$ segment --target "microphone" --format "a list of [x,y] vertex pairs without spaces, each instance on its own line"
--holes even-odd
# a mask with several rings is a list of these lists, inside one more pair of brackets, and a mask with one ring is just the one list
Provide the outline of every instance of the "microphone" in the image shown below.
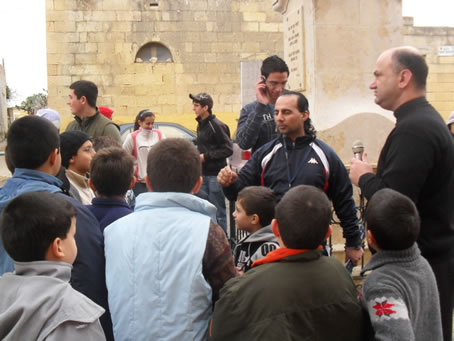
[[354,156],[355,159],[362,160],[363,153],[364,151],[364,147],[363,143],[359,140],[355,140],[352,146],[352,149]]

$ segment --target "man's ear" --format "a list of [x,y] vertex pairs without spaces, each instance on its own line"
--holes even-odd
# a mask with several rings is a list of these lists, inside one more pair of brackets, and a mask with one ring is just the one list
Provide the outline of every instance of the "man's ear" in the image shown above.
[[310,114],[309,110],[308,110],[302,113],[303,122],[304,121],[305,121],[309,118]]
[[83,104],[87,103],[87,99],[86,96],[82,96],[80,99],[81,103]]
[[96,192],[96,188],[93,183],[91,179],[92,178],[88,178],[88,182],[89,186],[93,191],[95,194]]
[[204,177],[200,176],[197,181],[192,190],[192,194],[193,192],[194,194],[198,192],[203,183],[203,178]]
[[149,175],[145,176],[145,181],[147,186],[149,190],[150,191],[152,192],[153,190],[148,176]]
[[323,240],[324,241],[326,240],[331,236],[332,232],[332,227],[330,224],[327,232]]
[[54,239],[54,240],[48,248],[46,252],[45,259],[49,261],[61,261],[65,255],[64,254],[63,248],[61,246],[62,239],[58,237]]
[[404,69],[400,71],[399,76],[399,80],[398,87],[402,89],[405,88],[406,88],[413,78],[413,75],[411,71],[407,69]]
[[273,219],[271,223],[272,230],[274,234],[277,238],[280,238],[280,232],[278,222],[276,219]]
[[[134,174],[131,180],[131,182],[128,188],[128,189],[132,189],[135,185],[137,181],[136,175],[135,177]],[[148,187],[148,184],[147,185]]]

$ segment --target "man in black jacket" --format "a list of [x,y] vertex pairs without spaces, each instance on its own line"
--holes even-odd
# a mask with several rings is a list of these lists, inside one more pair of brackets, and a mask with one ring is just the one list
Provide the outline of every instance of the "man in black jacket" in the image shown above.
[[400,47],[385,51],[378,59],[374,73],[375,78],[370,87],[374,91],[376,103],[385,109],[394,111],[396,125],[389,135],[382,150],[378,161],[377,174],[374,175],[366,157],[362,161],[353,159],[351,163],[350,178],[355,185],[359,186],[367,199],[380,189],[388,187],[407,195],[415,202],[421,217],[421,228],[418,244],[424,257],[428,260],[436,276],[440,299],[444,340],[452,340],[452,315],[454,299],[454,208],[454,173],[452,169],[454,162],[454,145],[450,134],[441,116],[427,101],[425,97],[428,68],[423,56],[413,47]]
[[213,101],[210,95],[206,93],[200,93],[196,95],[188,94],[193,101],[193,111],[195,112],[198,123],[197,132],[197,147],[200,153],[200,158],[202,165],[202,169],[203,183],[201,187],[200,192],[206,195],[206,199],[216,206],[217,210],[216,218],[219,225],[227,232],[225,198],[222,189],[216,178],[218,173],[226,164],[226,158],[233,154],[233,149],[229,128],[212,114]]

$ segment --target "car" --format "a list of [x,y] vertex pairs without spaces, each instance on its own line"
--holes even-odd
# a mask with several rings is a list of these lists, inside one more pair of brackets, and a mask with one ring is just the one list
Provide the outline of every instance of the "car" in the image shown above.
[[[195,144],[196,138],[197,137],[196,133],[179,124],[170,122],[158,122],[153,124],[154,129],[158,129],[163,132],[166,137],[179,138],[183,138],[188,140]],[[122,144],[128,135],[133,131],[134,127],[133,123],[120,124],[120,132],[121,138]]]

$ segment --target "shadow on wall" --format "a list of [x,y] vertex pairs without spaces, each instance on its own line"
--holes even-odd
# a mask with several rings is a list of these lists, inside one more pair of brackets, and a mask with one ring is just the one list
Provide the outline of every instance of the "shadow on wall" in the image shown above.
[[345,164],[349,164],[350,160],[353,156],[352,149],[352,144],[357,140],[362,141],[370,163],[377,163],[379,154],[390,131],[394,128],[395,122],[381,115],[373,113],[361,113],[349,117],[335,126],[329,129],[321,131],[317,131],[317,137],[333,148]]

